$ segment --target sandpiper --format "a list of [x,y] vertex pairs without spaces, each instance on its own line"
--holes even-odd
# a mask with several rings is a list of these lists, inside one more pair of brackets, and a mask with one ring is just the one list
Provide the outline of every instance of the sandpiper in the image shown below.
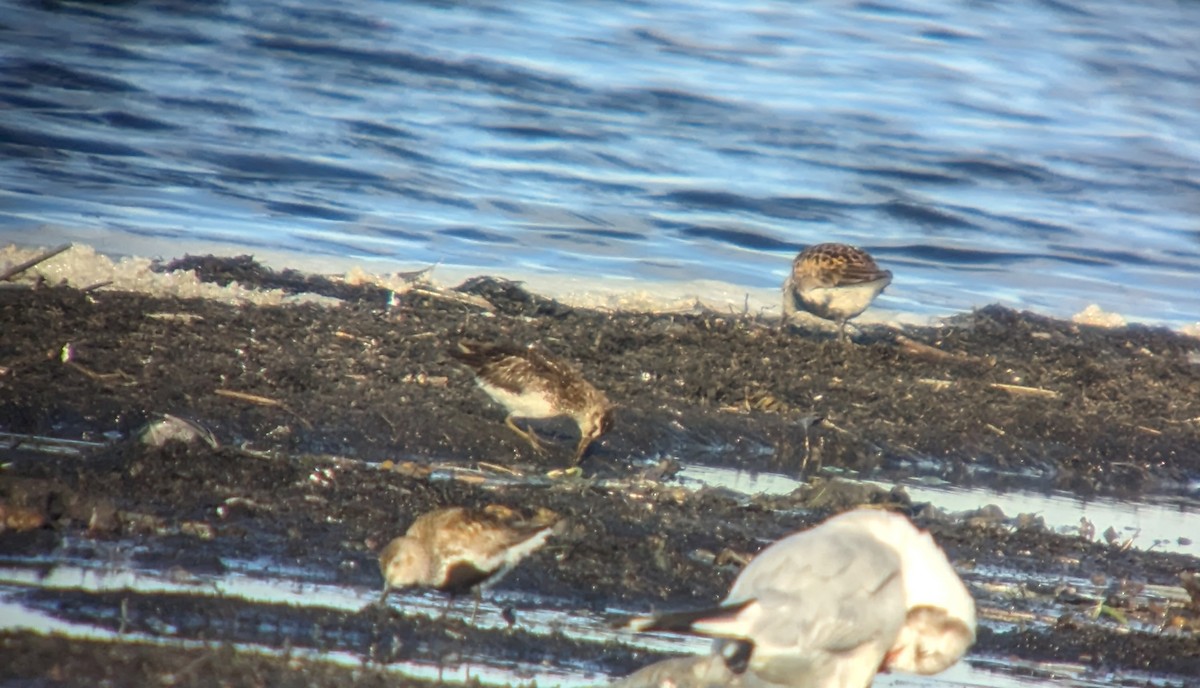
[[844,341],[846,322],[862,313],[892,280],[892,272],[879,268],[871,256],[860,248],[838,243],[821,243],[809,247],[800,252],[793,261],[792,268],[783,285],[783,316],[785,325],[795,311],[804,310],[816,316],[837,322],[839,339]]
[[587,381],[576,369],[534,346],[519,348],[513,346],[462,342],[449,350],[449,354],[472,369],[478,385],[495,401],[505,407],[508,413],[505,422],[516,433],[528,441],[537,452],[544,452],[543,446],[531,428],[523,430],[516,425],[514,418],[541,419],[569,416],[579,426],[580,438],[573,455],[573,463],[579,463],[592,442],[611,428],[613,423],[613,407],[604,394]]
[[393,539],[381,552],[379,560],[384,586],[380,600],[381,604],[393,588],[428,587],[456,595],[472,590],[479,592],[497,583],[525,557],[545,544],[548,537],[559,530],[563,522],[552,512],[543,512],[529,519],[512,509],[499,505],[490,505],[481,509],[458,507],[443,508],[422,515],[413,522],[404,536]]
[[[762,551],[741,572],[723,603],[715,608],[636,618],[625,625],[635,631],[663,630],[682,631],[716,638],[713,650],[734,674],[748,673],[758,682],[807,688],[861,688],[870,685],[877,672],[890,670],[922,674],[939,673],[954,664],[975,640],[975,605],[968,591],[933,538],[899,514],[864,508],[832,517],[816,527],[787,536]],[[672,666],[644,670],[649,674],[681,668]]]

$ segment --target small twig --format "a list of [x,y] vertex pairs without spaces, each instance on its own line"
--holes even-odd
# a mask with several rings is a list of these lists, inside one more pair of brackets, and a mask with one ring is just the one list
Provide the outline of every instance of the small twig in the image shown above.
[[278,400],[263,396],[248,393],[225,389],[216,389],[215,394],[225,397],[240,400],[259,405],[266,406],[282,407],[285,405]]
[[453,473],[465,473],[482,475],[482,471],[475,467],[464,466],[458,463],[444,462],[438,462],[436,463],[424,464],[431,471],[447,471]]
[[1200,424],[1200,416],[1197,417],[1179,420],[1167,419],[1164,420],[1165,423],[1174,424]]
[[158,312],[156,313],[146,313],[144,317],[160,320],[172,320],[186,322],[191,322],[203,320],[204,316],[196,314],[180,312],[176,313],[166,312]]
[[943,361],[970,363],[989,364],[990,362],[985,358],[959,352],[955,353],[948,352],[941,349],[912,339],[897,333],[895,340],[902,352],[917,356]]
[[995,607],[982,607],[977,610],[979,617],[989,620],[1010,623],[1036,623],[1040,621],[1044,623],[1052,623],[1054,620],[1044,615],[1039,616],[1033,612]]
[[391,436],[394,441],[397,437],[398,433],[397,425],[386,415],[380,411],[376,411],[376,415],[384,421],[391,429]]
[[126,633],[129,625],[128,602],[128,597],[123,597],[120,604],[120,615],[119,619],[120,623],[118,630],[118,634],[122,635]]
[[88,377],[99,382],[107,383],[115,381],[122,381],[126,384],[132,384],[137,380],[132,376],[119,370],[112,373],[100,373],[74,361],[69,360],[64,363],[70,367],[74,368]]
[[307,429],[313,429],[312,423],[282,402],[275,399],[258,395],[225,389],[216,389],[214,393],[221,396],[263,406],[267,406],[279,408],[289,413],[298,419]]
[[1048,389],[1000,383],[992,383],[988,386],[995,389],[1003,390],[1015,395],[1024,395],[1037,396],[1045,398],[1060,398],[1060,393],[1056,391]]
[[841,427],[835,424],[827,418],[822,418],[822,425],[830,428],[857,441],[865,443],[873,452],[880,453],[883,451],[881,447],[867,439],[858,433]]
[[192,674],[202,663],[211,659],[215,656],[215,653],[210,651],[203,654],[201,656],[190,662],[178,671],[168,675],[172,678],[185,674]]
[[474,306],[488,310],[495,310],[495,305],[486,299],[476,295],[457,292],[446,292],[439,290],[418,286],[414,286],[408,292],[430,297],[442,299]]
[[38,264],[56,256],[71,248],[72,244],[67,243],[46,251],[39,255],[29,260],[9,268],[0,274],[0,281],[7,281],[14,276],[21,273]]
[[824,425],[838,432],[851,437],[858,439],[858,435],[837,425],[828,419],[824,419]]
[[479,461],[475,463],[479,468],[504,473],[518,477],[523,476],[523,473],[510,467],[509,467],[487,462]]
[[1119,546],[1118,551],[1124,552],[1128,550],[1132,547],[1135,540],[1140,534],[1141,529],[1139,527],[1136,531]]

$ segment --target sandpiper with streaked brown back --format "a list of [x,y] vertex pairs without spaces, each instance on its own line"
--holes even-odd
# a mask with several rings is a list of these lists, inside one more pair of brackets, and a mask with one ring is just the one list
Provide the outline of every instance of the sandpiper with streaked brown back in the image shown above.
[[783,285],[783,316],[785,325],[793,314],[801,310],[837,323],[839,339],[844,341],[846,322],[862,313],[892,281],[892,272],[879,268],[873,258],[861,249],[841,243],[821,243],[809,247],[800,252],[793,261],[792,268]]
[[592,442],[612,428],[614,407],[603,393],[586,380],[578,370],[536,346],[521,348],[508,345],[461,342],[449,350],[450,355],[473,370],[478,385],[495,401],[505,407],[508,413],[505,421],[509,428],[528,441],[539,454],[545,450],[532,428],[522,429],[513,421],[517,418],[542,419],[568,416],[578,425],[580,437],[573,456],[573,463],[579,463]]
[[392,588],[428,587],[455,595],[474,590],[478,592],[496,584],[524,558],[544,545],[550,536],[561,529],[563,522],[554,512],[543,511],[529,518],[503,505],[490,505],[481,509],[447,507],[423,514],[412,523],[405,535],[394,539],[380,552],[379,563],[384,582],[381,604]]

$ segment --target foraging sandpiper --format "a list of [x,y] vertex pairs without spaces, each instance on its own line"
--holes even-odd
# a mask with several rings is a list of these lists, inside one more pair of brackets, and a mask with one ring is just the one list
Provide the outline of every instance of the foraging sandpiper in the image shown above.
[[783,318],[785,325],[792,315],[800,310],[837,323],[839,339],[844,341],[846,322],[862,313],[892,280],[892,272],[879,268],[871,256],[860,248],[838,243],[822,243],[807,247],[797,255],[783,287]]
[[405,535],[392,540],[381,552],[379,562],[385,585],[379,602],[384,601],[392,588],[428,587],[456,595],[472,590],[478,592],[495,584],[511,571],[522,559],[545,544],[548,537],[558,531],[563,523],[555,514],[545,511],[530,519],[503,505],[489,505],[481,509],[447,507],[423,514],[412,523]]
[[505,422],[516,433],[527,440],[537,452],[545,452],[533,429],[522,430],[514,422],[514,418],[541,419],[569,416],[579,426],[580,438],[573,456],[573,463],[578,464],[593,441],[612,428],[614,408],[604,394],[587,381],[576,369],[534,346],[524,348],[502,345],[491,345],[462,342],[448,351],[450,355],[473,370],[478,384],[493,400],[505,407],[508,413]]

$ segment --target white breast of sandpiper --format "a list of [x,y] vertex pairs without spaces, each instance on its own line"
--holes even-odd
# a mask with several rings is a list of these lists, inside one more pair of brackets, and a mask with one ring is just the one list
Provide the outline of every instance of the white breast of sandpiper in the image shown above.
[[865,311],[877,295],[887,284],[886,279],[877,281],[843,286],[813,288],[803,292],[802,298],[808,307],[816,313],[823,316],[830,315],[851,318]]
[[540,391],[528,391],[521,393],[517,393],[505,388],[496,386],[481,380],[477,383],[493,400],[502,405],[515,417],[539,419],[562,415],[562,411],[554,405],[548,395]]

